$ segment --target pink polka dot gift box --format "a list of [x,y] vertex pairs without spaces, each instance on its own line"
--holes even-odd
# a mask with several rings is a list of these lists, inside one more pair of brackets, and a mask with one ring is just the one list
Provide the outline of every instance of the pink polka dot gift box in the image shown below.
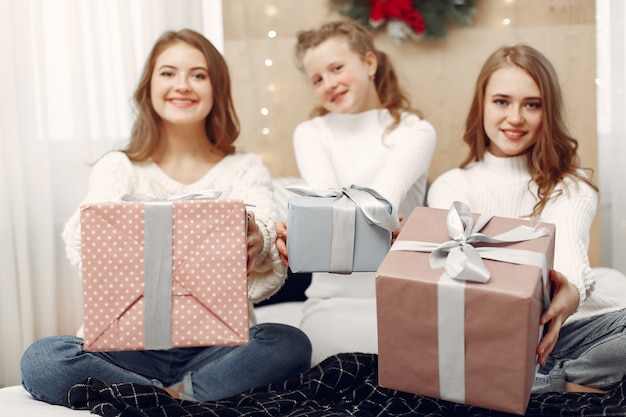
[[187,347],[243,344],[247,342],[249,325],[246,268],[247,250],[245,205],[241,201],[227,200],[191,199],[189,200],[111,201],[82,205],[81,211],[82,269],[85,336],[84,345],[87,351],[149,350]]

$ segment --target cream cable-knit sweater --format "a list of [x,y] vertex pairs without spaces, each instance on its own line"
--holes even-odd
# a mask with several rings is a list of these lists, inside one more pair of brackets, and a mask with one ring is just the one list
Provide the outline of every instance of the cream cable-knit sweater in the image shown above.
[[[238,199],[253,206],[249,210],[254,212],[256,222],[264,238],[264,247],[256,265],[248,278],[248,295],[250,300],[254,302],[270,297],[282,286],[286,277],[286,268],[282,264],[275,244],[276,234],[274,225],[277,215],[271,187],[271,178],[269,172],[258,156],[252,154],[236,153],[225,157],[196,182],[188,185],[177,182],[168,176],[154,162],[132,163],[123,152],[115,151],[106,154],[94,165],[89,181],[88,192],[82,203],[94,202],[121,197],[125,194],[140,194],[163,198],[205,190],[218,190],[222,192],[220,199]],[[62,234],[68,259],[80,275],[81,271],[81,253],[80,210],[77,210],[68,221]]]
[[[566,180],[567,188],[562,196],[549,201],[542,213],[540,218],[531,223],[543,222],[554,223],[556,227],[554,269],[564,274],[578,289],[580,297],[579,310],[567,320],[566,324],[582,318],[615,310],[626,307],[626,282],[620,273],[603,275],[603,282],[597,284],[587,256],[590,237],[590,227],[595,214],[597,202],[597,193],[585,183]],[[483,161],[474,163],[465,169],[453,169],[443,174],[433,182],[428,192],[427,203],[429,207],[448,209],[455,200],[467,203],[473,212],[505,217],[528,218],[536,201],[528,187],[530,176],[527,169],[525,156],[502,158],[487,152]],[[533,183],[531,191],[537,190]]]
[[[373,188],[389,200],[406,220],[414,207],[424,205],[428,172],[436,141],[435,131],[430,124],[414,115],[405,114],[400,125],[383,138],[384,129],[392,122],[388,110],[371,110],[357,114],[343,114],[331,113],[301,123],[294,132],[294,150],[301,176],[315,188],[336,188],[357,185]],[[377,332],[375,294],[375,273],[356,273],[345,275],[315,273],[306,294],[309,299],[305,302],[300,327],[308,336],[313,346],[312,363],[317,363],[331,355],[342,352],[377,352]]]

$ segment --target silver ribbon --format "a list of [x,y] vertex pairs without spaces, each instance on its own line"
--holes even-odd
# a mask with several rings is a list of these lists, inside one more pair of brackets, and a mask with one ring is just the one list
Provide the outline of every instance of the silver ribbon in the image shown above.
[[[392,231],[399,227],[399,220],[395,208],[392,204],[386,205],[381,200],[388,202],[385,198],[373,189],[353,185],[348,188],[319,190],[311,188],[305,181],[298,181],[286,187],[287,190],[302,196],[326,198],[331,198],[335,200],[332,205],[333,219],[331,235],[331,250],[329,272],[344,274],[351,274],[353,265],[357,207],[360,209],[368,223]],[[391,212],[388,211],[391,205]]]
[[215,200],[222,194],[221,191],[215,190],[201,190],[197,192],[189,193],[182,194],[168,198],[162,199],[151,195],[139,194],[125,194],[118,199],[113,200],[130,201],[141,201],[145,202],[164,201],[196,200]]
[[504,233],[491,237],[479,232],[494,217],[489,215],[480,215],[475,224],[470,208],[464,203],[455,201],[448,212],[446,223],[448,234],[453,239],[440,244],[417,241],[396,241],[392,247],[392,251],[407,251],[430,252],[430,264],[433,269],[442,268],[444,271],[438,281],[438,330],[440,395],[442,399],[463,403],[465,399],[465,374],[464,309],[457,306],[464,306],[465,281],[487,283],[491,274],[482,259],[488,259],[511,263],[529,265],[539,267],[542,273],[544,311],[549,307],[549,298],[546,287],[548,274],[546,257],[541,253],[511,248],[489,247],[473,247],[475,243],[493,244],[526,241],[549,235],[549,231],[545,228],[537,229],[522,225]]
[[125,195],[121,197],[121,201],[139,201],[145,203],[144,218],[144,350],[159,350],[172,348],[172,332],[173,286],[172,280],[173,268],[172,263],[173,245],[173,234],[172,213],[174,201],[206,199],[212,200],[218,198],[221,192],[212,190],[181,195],[164,200],[160,200],[155,197],[147,195]]

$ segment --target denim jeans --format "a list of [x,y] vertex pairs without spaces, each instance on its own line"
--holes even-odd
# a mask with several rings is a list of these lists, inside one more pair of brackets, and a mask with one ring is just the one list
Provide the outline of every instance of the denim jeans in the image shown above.
[[615,311],[575,322],[563,327],[560,332],[559,338],[544,367],[539,368],[533,387],[533,393],[553,391],[565,392],[565,381],[600,389],[610,389],[617,385],[626,374],[626,309]]
[[217,400],[241,393],[253,388],[286,379],[310,367],[311,345],[306,335],[297,328],[280,324],[260,324],[250,328],[250,342],[241,346],[187,348],[153,351],[88,352],[83,349],[82,339],[71,336],[53,336],[36,341],[25,352],[21,360],[22,385],[36,399],[55,404],[74,385],[89,377],[95,377],[107,383],[131,382],[166,387],[182,382],[186,397],[199,401]]

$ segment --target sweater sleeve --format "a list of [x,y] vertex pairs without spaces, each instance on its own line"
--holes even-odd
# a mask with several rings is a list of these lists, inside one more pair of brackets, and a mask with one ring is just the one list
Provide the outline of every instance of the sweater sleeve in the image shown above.
[[248,210],[254,213],[256,222],[263,236],[264,246],[255,266],[248,277],[248,293],[251,301],[256,302],[268,298],[280,289],[286,279],[287,273],[286,267],[282,263],[275,243],[276,239],[275,223],[277,219],[277,212],[273,195],[270,173],[259,157],[253,154],[245,154],[229,175],[231,183],[229,187],[220,187],[225,193],[222,198],[240,199],[250,206]]
[[595,277],[589,263],[588,250],[590,235],[590,228],[595,214],[597,202],[596,192],[588,185],[582,182],[573,183],[568,181],[568,186],[561,196],[550,201],[542,214],[542,220],[556,224],[554,269],[564,274],[572,284],[577,287],[581,304],[588,298],[595,284]]
[[403,202],[408,192],[422,178],[424,186],[420,204],[424,203],[426,184],[428,174],[436,143],[436,136],[435,131],[431,124],[413,115],[405,115],[401,125],[391,131],[383,138],[383,142],[388,148],[386,155],[374,164],[378,172],[372,188],[380,192],[397,207]]
[[[80,205],[91,202],[102,201],[123,195],[133,193],[134,175],[131,163],[124,153],[116,151],[106,154],[94,164],[88,182],[88,190],[86,195]],[[62,239],[64,240],[67,258],[80,276],[81,272],[81,239],[80,216],[80,206],[70,218],[66,224],[62,233]]]

